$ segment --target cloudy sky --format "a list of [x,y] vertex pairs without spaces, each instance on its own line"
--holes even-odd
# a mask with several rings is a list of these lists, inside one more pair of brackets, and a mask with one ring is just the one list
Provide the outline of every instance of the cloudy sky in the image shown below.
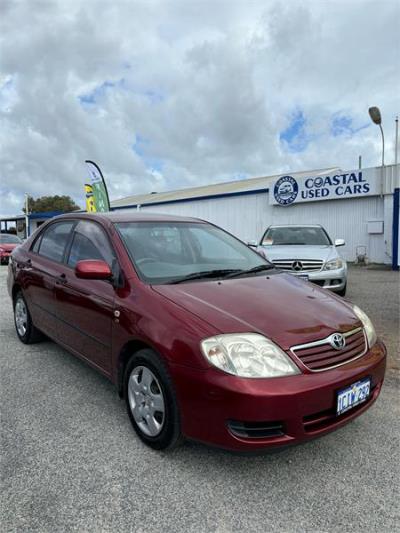
[[98,162],[107,178],[111,199],[144,192],[160,191],[276,173],[338,166],[348,169],[357,167],[359,153],[363,158],[363,166],[379,165],[381,144],[378,128],[369,122],[368,106],[381,106],[387,139],[387,163],[394,159],[394,117],[400,110],[400,4],[399,0],[272,1],[212,0],[137,1],[55,0],[0,0],[0,214],[20,213],[25,191],[36,197],[47,194],[69,194],[83,207],[83,185],[88,176],[83,161],[89,158]]

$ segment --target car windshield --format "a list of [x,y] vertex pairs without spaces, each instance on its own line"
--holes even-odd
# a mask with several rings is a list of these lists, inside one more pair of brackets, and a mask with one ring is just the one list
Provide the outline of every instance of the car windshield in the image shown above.
[[21,241],[17,236],[9,234],[0,234],[0,243],[7,244],[19,244],[22,242]]
[[140,277],[145,281],[152,284],[173,283],[180,283],[186,281],[239,276],[244,275],[256,275],[272,267],[267,261],[240,241],[217,227],[205,223],[185,222],[126,222],[115,224]]
[[262,245],[311,245],[320,246],[332,244],[325,230],[321,227],[316,227],[280,226],[278,227],[270,227],[266,232],[261,242]]

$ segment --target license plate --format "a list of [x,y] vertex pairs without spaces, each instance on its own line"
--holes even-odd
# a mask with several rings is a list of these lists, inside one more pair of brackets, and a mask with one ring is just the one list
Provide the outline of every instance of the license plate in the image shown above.
[[290,270],[288,273],[294,276],[307,281],[309,280],[309,275],[307,274],[299,274],[294,272],[290,272]]
[[301,279],[309,281],[307,280],[309,280],[309,276],[306,274],[298,274],[297,277]]
[[337,409],[336,414],[339,415],[349,410],[366,401],[370,394],[370,387],[371,383],[369,378],[359,381],[344,389],[338,392],[337,399]]

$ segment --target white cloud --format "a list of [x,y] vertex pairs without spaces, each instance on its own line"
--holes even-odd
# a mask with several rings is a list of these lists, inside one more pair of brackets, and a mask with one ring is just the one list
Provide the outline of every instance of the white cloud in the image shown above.
[[[0,211],[11,213],[21,210],[24,191],[36,196],[47,194],[70,194],[83,206],[84,159],[97,160],[107,177],[111,198],[147,191],[158,191],[246,176],[334,166],[355,167],[360,153],[366,166],[380,163],[380,140],[377,128],[369,125],[368,106],[380,105],[387,135],[387,161],[392,160],[394,119],[399,91],[399,50],[398,25],[400,5],[397,1],[298,1],[267,3],[263,1],[141,2],[65,1],[3,2],[0,37],[0,111],[2,118],[0,129]],[[279,139],[299,110],[304,115],[304,142],[294,143],[298,152]],[[340,117],[352,127],[332,134],[333,117]]]

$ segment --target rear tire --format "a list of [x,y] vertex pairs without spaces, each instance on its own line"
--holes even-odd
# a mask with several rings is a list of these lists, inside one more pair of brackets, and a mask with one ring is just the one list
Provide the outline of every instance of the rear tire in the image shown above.
[[347,282],[344,287],[344,288],[339,291],[337,291],[337,294],[340,296],[344,297],[346,294],[347,286]]
[[143,349],[134,354],[130,359],[126,367],[124,378],[124,394],[129,418],[136,432],[141,440],[153,449],[160,450],[172,449],[179,445],[182,439],[179,409],[172,379],[164,363],[158,355],[151,349]]
[[43,334],[33,325],[32,319],[25,299],[21,291],[18,291],[15,296],[13,301],[14,307],[14,321],[17,334],[20,341],[26,344],[31,344],[39,342],[44,338]]

